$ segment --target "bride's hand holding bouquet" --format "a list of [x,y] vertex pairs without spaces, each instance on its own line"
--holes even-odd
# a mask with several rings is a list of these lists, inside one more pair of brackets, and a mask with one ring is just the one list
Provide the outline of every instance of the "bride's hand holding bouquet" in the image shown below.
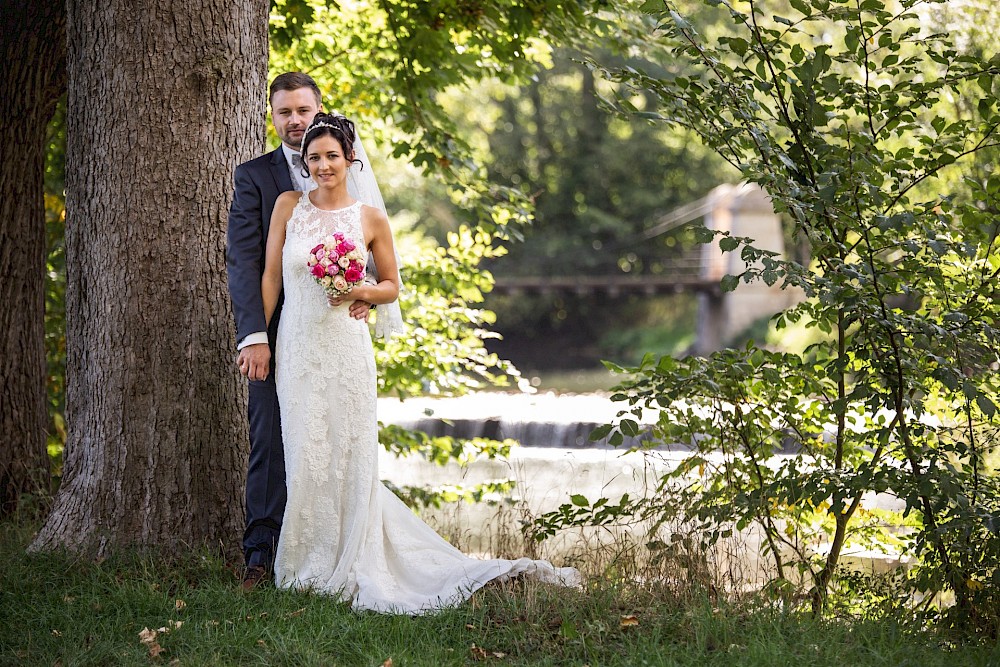
[[347,298],[355,287],[363,282],[365,277],[365,256],[350,239],[346,238],[342,233],[337,232],[327,237],[310,251],[306,266],[314,278],[327,294],[328,305],[335,306],[359,299],[361,295],[352,295],[351,299]]

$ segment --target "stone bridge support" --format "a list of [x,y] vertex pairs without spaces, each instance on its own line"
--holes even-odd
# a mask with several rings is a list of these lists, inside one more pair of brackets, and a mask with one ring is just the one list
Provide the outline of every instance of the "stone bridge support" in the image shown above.
[[[775,314],[801,301],[803,297],[799,289],[781,289],[780,282],[770,287],[762,282],[747,284],[741,281],[735,291],[719,294],[699,293],[696,339],[694,350],[695,354],[707,354],[726,346],[756,321]],[[781,223],[764,191],[755,184],[743,183],[736,185],[720,185],[710,192],[707,198],[710,211],[704,217],[705,227],[728,232],[734,236],[755,238],[754,247],[776,252],[784,256],[785,245]],[[737,275],[746,270],[747,264],[741,259],[739,250],[727,253],[720,251],[717,240],[701,246],[700,266],[703,279],[719,282],[725,275]]]

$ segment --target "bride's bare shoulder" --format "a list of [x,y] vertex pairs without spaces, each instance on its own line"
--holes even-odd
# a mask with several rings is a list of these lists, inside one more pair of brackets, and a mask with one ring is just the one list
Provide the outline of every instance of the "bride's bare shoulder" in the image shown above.
[[299,201],[303,193],[299,191],[292,190],[281,193],[275,201],[275,206],[292,207]]
[[379,208],[370,206],[366,204],[362,204],[361,211],[362,220],[368,223],[388,224],[388,219],[385,213]]

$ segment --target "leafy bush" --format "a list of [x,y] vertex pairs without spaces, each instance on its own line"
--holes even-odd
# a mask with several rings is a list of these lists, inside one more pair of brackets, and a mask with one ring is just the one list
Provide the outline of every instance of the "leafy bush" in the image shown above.
[[[756,280],[804,290],[807,301],[776,316],[774,326],[803,321],[823,334],[801,354],[771,352],[752,345],[698,359],[646,358],[619,387],[613,399],[626,404],[615,423],[594,434],[617,441],[638,431],[644,409],[654,413],[653,442],[685,442],[694,450],[678,470],[663,477],[655,495],[629,504],[622,514],[662,522],[682,514],[709,541],[752,524],[761,530],[778,578],[804,574],[814,611],[822,610],[846,544],[897,545],[918,560],[911,584],[926,599],[947,591],[957,602],[945,618],[997,631],[1000,546],[1000,480],[997,475],[998,329],[997,279],[1000,272],[997,157],[1000,83],[998,64],[957,50],[946,34],[931,33],[918,2],[907,0],[889,8],[877,1],[791,0],[791,6],[747,3],[705,2],[728,19],[729,29],[709,41],[668,2],[645,2],[646,19],[666,74],[651,75],[636,68],[602,69],[609,79],[657,98],[658,108],[635,109],[627,91],[615,101],[620,112],[689,128],[752,181],[762,186],[796,233],[808,239],[813,258],[806,265],[753,248],[753,240],[702,230],[702,240],[740,254],[750,268],[721,282],[724,290]],[[910,530],[891,530],[861,504],[874,492],[901,500]],[[773,458],[791,443],[802,456]]]

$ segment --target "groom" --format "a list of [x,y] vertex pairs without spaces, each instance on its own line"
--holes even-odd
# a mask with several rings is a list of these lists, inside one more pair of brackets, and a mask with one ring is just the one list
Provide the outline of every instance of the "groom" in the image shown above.
[[[251,590],[271,573],[286,500],[285,471],[278,402],[274,378],[274,360],[272,355],[282,304],[281,297],[269,326],[265,326],[261,287],[266,242],[272,210],[279,194],[288,190],[308,191],[314,188],[311,178],[302,175],[299,149],[305,129],[321,107],[320,89],[312,78],[300,72],[287,72],[272,80],[269,92],[273,126],[282,143],[277,150],[237,166],[234,176],[235,191],[229,215],[226,251],[228,282],[237,328],[237,366],[249,382],[249,400],[250,452],[246,485],[246,527],[243,540],[246,568],[242,587]],[[350,307],[351,316],[366,320],[370,305],[356,300]]]

